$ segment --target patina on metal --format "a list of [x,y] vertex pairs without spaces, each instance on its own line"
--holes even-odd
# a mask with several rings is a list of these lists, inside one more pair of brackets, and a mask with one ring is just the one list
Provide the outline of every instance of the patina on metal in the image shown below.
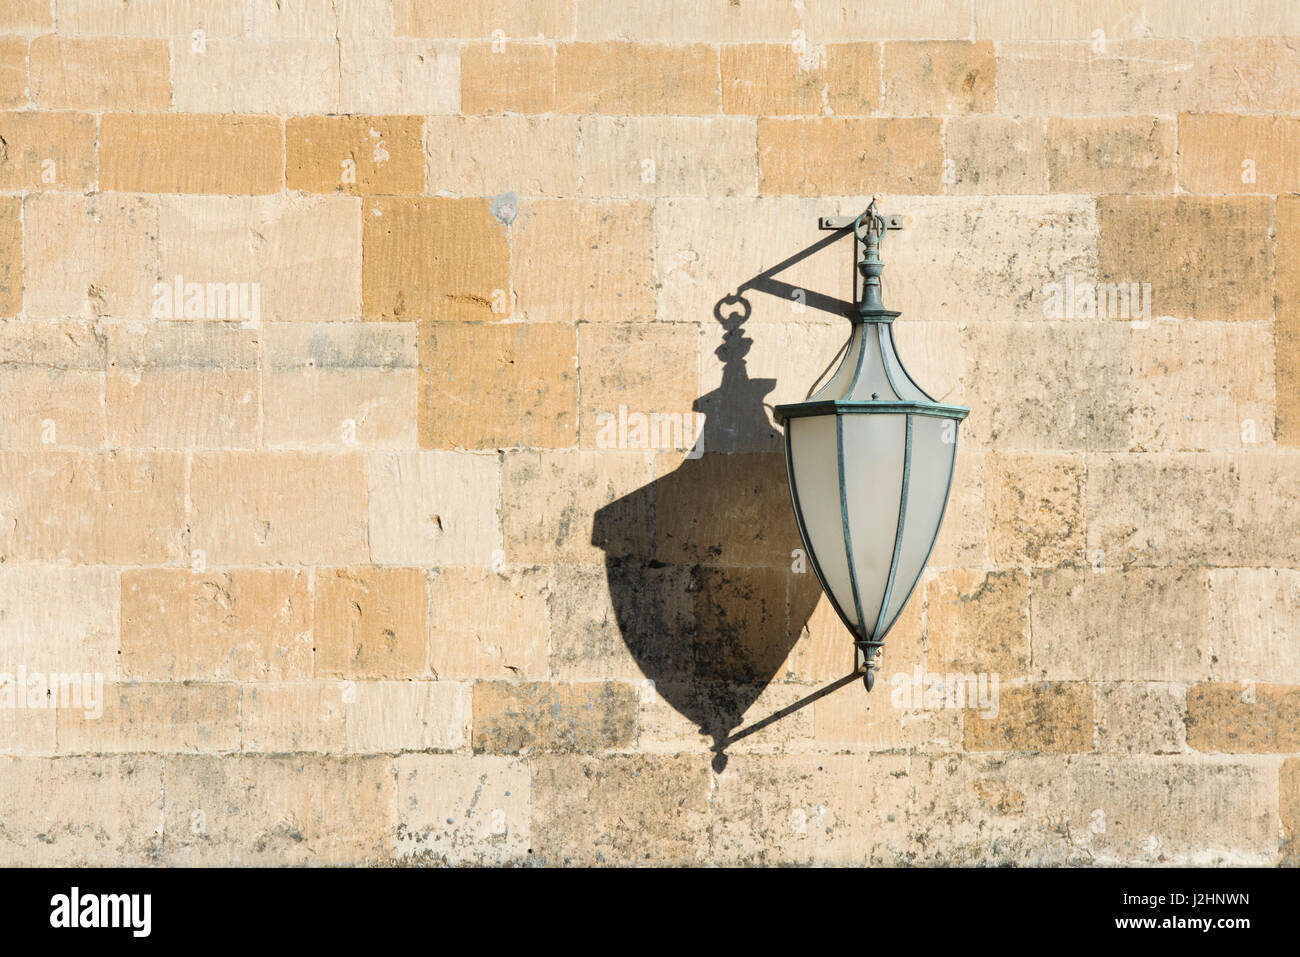
[[[794,510],[810,563],[834,609],[854,637],[857,667],[870,691],[885,638],[920,579],[938,535],[950,491],[955,462],[957,425],[970,409],[936,401],[911,378],[897,354],[891,324],[901,313],[884,308],[881,292],[881,243],[888,229],[906,228],[906,216],[878,214],[874,198],[864,213],[854,218],[824,217],[818,222],[823,229],[853,229],[861,291],[849,316],[854,327],[841,364],[823,387],[803,402],[776,406],[776,419],[785,428],[786,458]],[[827,523],[812,529],[804,514],[813,483],[826,492],[828,471],[832,469],[838,485],[839,535],[827,533]],[[834,461],[796,461],[796,423],[824,430],[834,418]],[[846,440],[860,444],[854,460],[863,465],[862,451],[892,440],[895,429],[901,442],[901,468],[896,468],[898,452],[879,456],[879,474],[862,474],[874,470],[871,459],[857,471],[846,466]],[[863,515],[880,520],[879,509],[894,509],[892,483],[897,481],[897,517],[889,516],[892,535],[866,536]],[[888,575],[876,575],[867,594],[860,567],[862,557],[889,554]],[[925,441],[922,465],[929,475],[918,474],[914,444]],[[839,588],[828,583],[827,562],[834,560]],[[904,542],[920,543],[904,557]],[[904,417],[903,428],[884,424]],[[933,443],[951,443],[950,453]],[[841,573],[846,567],[848,586],[844,587]],[[863,420],[862,416],[896,418]]]

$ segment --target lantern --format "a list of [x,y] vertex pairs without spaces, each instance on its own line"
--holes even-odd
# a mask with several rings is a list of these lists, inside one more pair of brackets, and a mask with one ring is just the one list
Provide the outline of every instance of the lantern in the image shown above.
[[896,352],[892,324],[901,313],[884,309],[881,298],[879,246],[892,222],[877,215],[874,202],[851,224],[860,249],[861,296],[851,316],[853,328],[843,361],[824,387],[803,402],[777,406],[774,416],[784,428],[789,483],[798,526],[811,566],[836,612],[855,639],[857,667],[870,691],[878,656],[886,636],[918,582],[937,538],[949,495],[955,464],[957,428],[970,409],[936,402],[909,375]]

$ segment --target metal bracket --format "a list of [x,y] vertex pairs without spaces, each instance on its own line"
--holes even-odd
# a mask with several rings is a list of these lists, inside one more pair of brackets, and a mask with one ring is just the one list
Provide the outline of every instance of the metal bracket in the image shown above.
[[[851,228],[860,216],[825,216],[819,218],[819,230],[842,230]],[[897,230],[907,228],[912,222],[911,217],[902,214],[882,215],[887,228]]]

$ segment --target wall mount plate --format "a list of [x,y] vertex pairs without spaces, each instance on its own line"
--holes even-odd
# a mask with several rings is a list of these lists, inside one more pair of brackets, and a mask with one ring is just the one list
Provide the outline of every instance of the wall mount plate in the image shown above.
[[[825,216],[819,218],[819,228],[823,230],[841,230],[851,228],[860,216]],[[912,222],[911,217],[903,214],[893,214],[882,216],[887,228],[897,230],[907,228]]]

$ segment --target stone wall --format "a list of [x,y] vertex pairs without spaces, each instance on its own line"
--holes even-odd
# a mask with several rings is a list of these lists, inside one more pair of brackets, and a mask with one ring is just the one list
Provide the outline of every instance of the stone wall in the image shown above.
[[[684,0],[5,0],[0,22],[0,669],[11,676],[0,704],[0,863],[651,863],[1268,864],[1300,861],[1300,6],[1282,0],[1095,2]],[[852,646],[799,555],[772,404],[802,399],[846,337],[835,303],[852,297],[852,243],[817,230],[817,216],[858,213],[871,195],[912,223],[884,240],[885,294],[910,371],[937,398],[969,405],[947,521],[930,567],[892,634],[871,696],[857,682],[817,695],[853,668]],[[917,679],[970,673],[999,679],[997,711],[901,697]],[[102,676],[100,706],[41,707],[55,675]]]

